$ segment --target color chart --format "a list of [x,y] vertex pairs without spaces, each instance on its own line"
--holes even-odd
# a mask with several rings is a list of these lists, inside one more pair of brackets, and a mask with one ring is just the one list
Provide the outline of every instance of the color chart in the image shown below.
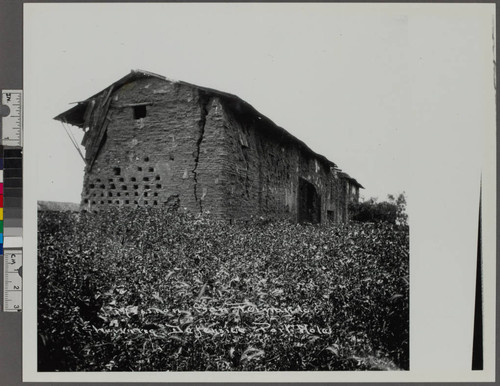
[[22,204],[23,195],[22,168],[23,163],[22,154],[22,90],[7,90],[2,92],[2,105],[7,107],[7,114],[3,113],[2,120],[2,140],[0,148],[0,254],[3,259],[3,311],[9,311],[18,312],[22,310]]

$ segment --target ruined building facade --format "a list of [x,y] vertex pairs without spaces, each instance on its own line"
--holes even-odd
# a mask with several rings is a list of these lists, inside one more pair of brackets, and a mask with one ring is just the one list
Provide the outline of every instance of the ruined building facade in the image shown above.
[[221,218],[232,220],[244,220],[253,217],[276,217],[309,222],[345,221],[348,216],[348,201],[358,200],[360,183],[339,170],[334,163],[309,149],[305,144],[281,128],[236,96],[183,82],[171,81],[161,76],[142,71],[134,71],[100,92],[54,118],[78,127],[85,131],[82,143],[85,148],[85,173],[81,205],[87,210],[97,210],[109,205],[132,206],[168,206],[184,208],[192,212],[209,212]]

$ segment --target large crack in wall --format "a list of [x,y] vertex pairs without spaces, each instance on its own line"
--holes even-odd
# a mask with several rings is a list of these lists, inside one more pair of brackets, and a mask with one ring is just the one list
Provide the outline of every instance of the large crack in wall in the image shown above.
[[242,151],[243,157],[245,164],[246,169],[245,174],[245,191],[247,199],[249,197],[250,197],[249,189],[250,183],[249,176],[249,172],[250,164],[249,166],[248,152],[247,148],[243,147],[242,146]]
[[208,106],[210,99],[200,94],[199,96],[200,112],[200,118],[198,122],[198,126],[199,130],[198,134],[198,138],[196,142],[195,159],[195,164],[193,170],[192,170],[194,182],[194,194],[195,202],[199,204],[200,213],[204,212],[203,211],[202,199],[198,199],[198,177],[197,172],[202,142],[204,138],[206,121],[208,113]]

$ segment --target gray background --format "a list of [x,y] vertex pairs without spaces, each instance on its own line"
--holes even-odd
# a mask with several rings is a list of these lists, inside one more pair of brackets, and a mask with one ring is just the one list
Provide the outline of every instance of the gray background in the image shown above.
[[[23,2],[19,1],[0,0],[0,89],[23,89],[22,31],[23,27],[22,10]],[[22,361],[21,356],[22,326],[20,314],[8,313],[1,312],[0,315],[0,378],[2,384],[11,385],[17,385],[22,383],[21,367]],[[497,264],[497,278],[500,271]],[[29,383],[32,384],[52,384],[50,383]],[[500,332],[497,325],[497,334],[500,334]],[[67,383],[70,384],[84,384],[82,383]],[[497,159],[497,172],[498,170],[498,157]],[[498,207],[497,209],[497,219],[498,217]]]

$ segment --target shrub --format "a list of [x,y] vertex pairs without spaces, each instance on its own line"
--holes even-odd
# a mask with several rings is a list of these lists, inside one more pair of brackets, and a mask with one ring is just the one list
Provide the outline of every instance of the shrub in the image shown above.
[[353,202],[349,204],[349,208],[350,216],[353,221],[366,222],[370,222],[374,223],[379,222],[385,222],[397,225],[407,225],[408,217],[406,213],[406,197],[404,193],[402,193],[396,198],[392,195],[388,195],[388,201],[378,202],[376,198],[371,198],[366,201],[357,203]]
[[39,212],[38,257],[38,289],[39,371],[103,371],[288,370],[343,370],[408,368],[408,298],[409,294],[408,259],[408,228],[384,223],[356,223],[323,227],[275,221],[231,225],[208,217],[139,208],[135,209],[112,209],[95,214]]

